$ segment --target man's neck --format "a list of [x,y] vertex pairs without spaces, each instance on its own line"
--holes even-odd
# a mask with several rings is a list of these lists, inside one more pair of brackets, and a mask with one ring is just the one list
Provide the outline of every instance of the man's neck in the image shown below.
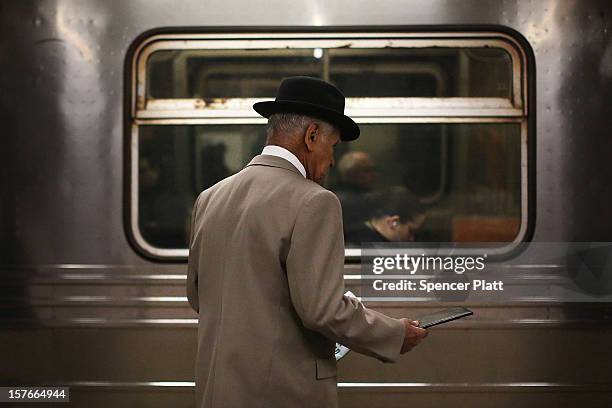
[[386,224],[385,226],[386,221],[383,219],[374,219],[369,221],[368,220],[369,227],[389,241],[392,241],[389,237],[386,231]]

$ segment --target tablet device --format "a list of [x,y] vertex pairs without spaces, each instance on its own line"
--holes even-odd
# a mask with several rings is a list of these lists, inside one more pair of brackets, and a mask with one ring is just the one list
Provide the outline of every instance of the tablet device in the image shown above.
[[472,311],[466,308],[462,307],[456,307],[447,309],[428,315],[415,319],[419,321],[419,327],[423,328],[427,328],[461,318],[468,316],[473,315]]

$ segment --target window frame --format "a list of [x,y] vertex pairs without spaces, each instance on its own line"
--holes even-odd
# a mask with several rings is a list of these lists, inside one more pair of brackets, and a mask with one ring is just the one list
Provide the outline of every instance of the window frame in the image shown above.
[[[504,49],[511,58],[512,76],[512,92],[509,98],[487,97],[360,98],[347,98],[345,112],[359,124],[382,123],[482,123],[519,123],[521,127],[521,221],[517,236],[504,247],[488,251],[490,255],[507,254],[532,236],[535,204],[533,163],[535,134],[534,93],[533,68],[533,54],[527,42],[517,33],[502,27],[488,28],[481,30],[471,29],[440,31],[429,30],[421,31],[382,30],[370,31],[346,30],[334,32],[324,31],[276,32],[272,30],[264,32],[164,33],[145,34],[134,43],[126,59],[127,76],[126,83],[126,174],[125,191],[128,201],[124,215],[126,232],[133,247],[144,257],[162,261],[185,260],[189,252],[188,248],[165,249],[153,246],[144,239],[138,226],[139,127],[149,125],[265,124],[267,120],[252,110],[252,104],[265,99],[257,98],[235,98],[208,100],[197,98],[154,99],[148,97],[146,74],[149,56],[159,50],[246,49],[267,49],[279,47],[314,48],[345,47],[363,48],[390,47],[413,48],[445,47],[460,48],[477,48],[491,46]],[[361,248],[345,249],[346,260],[357,260],[361,255]]]

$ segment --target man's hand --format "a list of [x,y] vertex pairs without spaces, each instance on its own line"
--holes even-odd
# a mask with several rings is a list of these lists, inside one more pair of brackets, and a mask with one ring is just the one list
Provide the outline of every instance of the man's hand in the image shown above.
[[404,318],[400,319],[404,324],[406,332],[404,340],[401,351],[401,355],[409,351],[414,347],[420,343],[422,339],[428,335],[428,330],[424,329],[418,327],[419,322]]

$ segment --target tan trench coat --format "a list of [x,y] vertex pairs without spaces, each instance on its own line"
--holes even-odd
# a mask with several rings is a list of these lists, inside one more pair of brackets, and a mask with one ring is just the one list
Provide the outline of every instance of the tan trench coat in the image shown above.
[[337,382],[333,343],[338,342],[358,352],[375,357],[385,362],[393,362],[398,358],[405,332],[403,322],[366,308],[358,301],[343,295],[344,244],[340,203],[334,194],[302,176],[292,164],[283,158],[269,155],[258,155],[243,170],[202,192],[194,205],[187,280],[187,296],[192,307],[199,315],[197,358],[195,363],[196,407],[208,407],[314,407],[337,407]]

